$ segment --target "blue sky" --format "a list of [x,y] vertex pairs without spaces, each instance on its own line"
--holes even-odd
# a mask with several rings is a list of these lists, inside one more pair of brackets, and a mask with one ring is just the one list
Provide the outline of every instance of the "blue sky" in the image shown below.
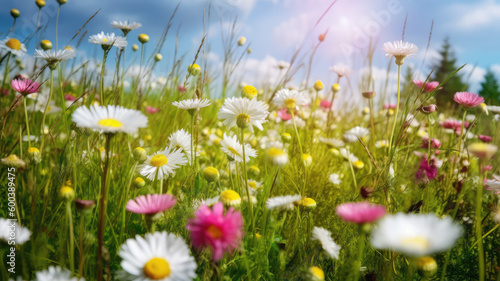
[[[305,43],[305,48],[311,48],[317,41],[317,36],[328,28],[328,35],[316,53],[311,80],[321,79],[328,83],[334,79],[328,70],[329,66],[339,63],[349,64],[358,70],[361,66],[362,54],[366,53],[366,49],[369,36],[378,44],[375,53],[375,79],[385,79],[387,60],[380,48],[383,42],[401,39],[405,17],[408,16],[405,40],[417,44],[420,49],[419,54],[406,62],[418,68],[424,56],[432,21],[434,26],[430,47],[422,72],[425,77],[429,71],[429,65],[437,59],[436,54],[445,37],[449,36],[460,63],[470,63],[463,75],[471,74],[471,89],[476,91],[486,69],[491,68],[500,78],[500,55],[499,48],[500,0],[480,0],[476,1],[456,0],[338,0]],[[237,14],[238,18],[239,35],[245,35],[253,51],[235,73],[243,82],[256,83],[261,79],[278,76],[280,72],[275,68],[278,60],[288,61],[297,46],[301,44],[313,25],[333,1],[326,0],[212,0],[211,19],[207,26],[210,51],[208,58],[213,67],[217,68],[222,58],[220,33]],[[129,35],[129,44],[137,43],[137,34],[148,33],[151,39],[146,48],[151,52],[178,2],[169,0],[68,0],[67,4],[62,6],[59,30],[60,44],[65,45],[86,20],[100,8],[99,13],[85,28],[90,36],[101,31],[122,33],[111,28],[110,22],[114,20],[139,21],[143,26]],[[179,52],[186,55],[187,60],[191,61],[203,34],[203,12],[208,8],[209,0],[184,0],[181,4],[163,51],[164,60],[158,69],[159,73],[168,69],[173,55],[175,34],[179,28]],[[18,8],[22,14],[16,26],[15,37],[24,38],[36,28],[38,9],[33,0],[2,0],[3,4],[0,13],[0,23],[3,34],[10,28],[12,21],[9,12],[11,8]],[[47,5],[42,11],[42,23],[48,23],[47,31],[43,34],[43,38],[55,41],[54,29],[57,7],[57,0],[46,0]],[[80,51],[91,57],[101,50],[83,40]],[[33,53],[34,45],[30,45],[29,53]],[[76,40],[70,44],[76,45]]]

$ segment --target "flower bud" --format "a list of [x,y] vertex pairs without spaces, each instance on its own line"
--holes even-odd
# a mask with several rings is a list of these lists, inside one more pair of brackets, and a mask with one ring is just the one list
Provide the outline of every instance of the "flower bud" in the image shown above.
[[430,114],[436,111],[437,110],[437,106],[435,104],[431,104],[431,105],[424,106],[420,108],[420,111],[425,114]]
[[257,97],[258,92],[256,88],[255,87],[250,85],[247,85],[243,87],[241,94],[242,97],[245,97],[249,99],[253,99],[253,98]]
[[52,49],[53,46],[51,41],[47,40],[42,40],[40,44],[41,48],[46,51]]
[[20,11],[17,9],[11,9],[10,13],[13,18],[18,18],[20,15]]
[[304,163],[305,167],[308,167],[312,165],[313,159],[311,155],[307,154],[303,153],[305,154],[302,154],[302,159]]
[[339,92],[341,88],[339,84],[336,83],[332,85],[331,88],[332,92],[335,93]]
[[245,114],[239,114],[237,117],[236,124],[238,127],[242,129],[247,127],[248,126],[250,122],[250,118],[249,115]]
[[220,176],[218,169],[217,169],[213,167],[206,167],[203,172],[203,176],[208,183],[209,181],[209,183],[218,181]]
[[68,185],[64,185],[64,186],[60,188],[59,193],[60,197],[65,200],[68,201],[72,201],[75,197],[75,192],[72,187]]
[[75,199],[75,201],[74,201],[76,209],[84,214],[88,214],[92,210],[95,205],[95,203],[93,200],[89,200]]
[[28,158],[31,163],[37,164],[41,162],[41,155],[39,149],[38,149],[34,147],[29,147],[27,151]]
[[149,40],[149,36],[146,34],[139,34],[138,38],[139,42],[141,42],[143,44],[147,43]]
[[315,200],[309,197],[305,197],[300,201],[300,205],[304,207],[306,209],[310,210],[314,210],[316,208],[317,204]]
[[193,76],[197,76],[201,71],[201,69],[199,65],[197,64],[190,64],[188,68],[188,72]]
[[363,108],[362,114],[365,115],[369,114],[370,112],[370,108],[368,107],[364,107],[366,108]]
[[26,163],[16,155],[15,154],[11,154],[10,156],[1,159],[1,163],[7,166],[13,167],[17,169],[23,169],[26,167]]
[[359,170],[364,168],[364,163],[360,160],[356,161],[353,164],[354,168],[355,168]]
[[137,44],[133,44],[132,47],[132,49],[134,52],[138,50],[138,45]]
[[61,5],[65,4],[66,2],[67,4],[67,0],[57,0],[57,2]]
[[314,281],[324,281],[325,279],[325,275],[322,269],[316,266],[313,266],[309,268],[309,273],[311,278],[310,279]]
[[45,0],[37,0],[35,1],[36,5],[40,8],[43,8],[46,4]]
[[421,275],[426,277],[430,277],[434,276],[437,271],[438,266],[433,257],[428,256],[426,257],[421,257],[416,260],[417,267]]
[[322,81],[318,80],[319,81],[316,81],[314,85],[314,89],[317,91],[320,91],[324,89],[324,83],[323,85]]
[[136,161],[141,163],[145,161],[147,158],[147,152],[141,147],[136,147],[133,151],[132,153],[134,158]]
[[229,206],[236,207],[240,205],[241,203],[241,198],[239,194],[233,190],[224,190],[220,195],[219,199],[224,205]]
[[373,91],[365,91],[367,92],[362,92],[363,97],[367,98],[365,99],[370,99],[374,97],[377,94]]
[[246,39],[243,35],[242,37],[240,37],[238,41],[238,45],[241,46],[245,44],[246,43]]
[[160,62],[162,59],[163,58],[161,54],[157,53],[159,54],[156,54],[154,58],[156,62]]
[[139,177],[138,177],[134,179],[132,183],[134,187],[138,189],[144,187],[146,183],[145,182],[143,178]]
[[250,174],[254,176],[258,176],[260,173],[260,169],[256,166],[252,165],[254,166],[250,166],[249,169],[248,168]]

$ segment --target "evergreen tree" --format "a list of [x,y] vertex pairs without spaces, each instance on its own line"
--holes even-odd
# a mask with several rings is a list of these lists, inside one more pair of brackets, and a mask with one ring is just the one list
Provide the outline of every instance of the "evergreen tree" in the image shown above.
[[485,81],[481,83],[481,89],[478,94],[484,98],[487,104],[492,105],[496,105],[500,104],[500,89],[498,81],[495,76],[493,72],[489,69],[484,78],[486,80]]
[[[455,65],[457,60],[449,42],[449,38],[445,38],[442,48],[439,53],[441,57],[439,61],[431,67],[435,69],[432,75],[431,81],[435,81],[442,82],[460,66]],[[459,71],[444,84],[442,89],[438,91],[436,97],[438,106],[443,109],[452,106],[457,106],[453,101],[453,96],[456,92],[467,91],[468,85],[462,81],[462,76],[461,72],[464,71]]]

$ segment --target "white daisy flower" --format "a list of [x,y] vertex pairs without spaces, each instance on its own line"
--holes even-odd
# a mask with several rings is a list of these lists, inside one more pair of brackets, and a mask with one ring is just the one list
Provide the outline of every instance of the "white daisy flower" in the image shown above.
[[[237,162],[243,162],[243,147],[238,141],[236,136],[229,137],[224,133],[223,139],[220,143],[222,151]],[[245,144],[245,162],[250,161],[250,157],[256,158],[257,153],[249,144]]]
[[[181,151],[185,154],[189,164],[191,160],[191,134],[181,129],[171,134],[168,139],[169,141],[169,146],[168,148],[172,150],[175,149],[181,149]],[[196,153],[197,156],[199,156],[199,153]]]
[[138,166],[138,171],[139,169],[141,175],[146,177],[153,182],[156,178],[160,180],[174,174],[174,170],[187,163],[188,161],[180,149],[173,150],[173,149],[168,148],[166,149],[155,153],[147,158],[144,163]]
[[418,52],[418,47],[412,43],[400,41],[388,42],[383,45],[382,49],[386,52],[386,56],[388,57],[393,56],[396,58],[396,64],[400,65],[404,63],[404,58],[408,56],[410,56]]
[[485,179],[484,182],[484,186],[486,186],[486,189],[495,191],[496,192],[500,192],[500,182],[499,178],[494,175],[493,178],[494,179]]
[[280,196],[269,198],[267,199],[266,204],[267,209],[271,210],[274,209],[293,209],[294,206],[294,202],[301,200],[301,195],[297,194],[296,195],[292,195]]
[[76,56],[76,52],[74,50],[70,49],[64,49],[56,51],[52,50],[46,50],[48,51],[43,50],[35,49],[35,57],[38,57],[44,59],[48,63],[50,64],[62,61],[65,61],[73,58]]
[[125,37],[117,36],[113,33],[109,34],[109,33],[105,34],[102,31],[101,33],[94,35],[90,36],[89,39],[89,43],[97,44],[102,46],[103,49],[108,50],[113,46],[117,47],[117,48],[121,49],[127,46],[127,41]]
[[174,101],[171,105],[178,107],[178,108],[190,111],[190,110],[194,110],[206,107],[210,105],[212,103],[207,99],[185,99],[187,100],[178,101]]
[[339,257],[339,252],[341,248],[341,246],[337,245],[331,237],[331,233],[327,230],[325,228],[319,227],[314,227],[312,233],[312,239],[315,240],[319,241],[322,245],[323,248],[328,254],[331,258],[338,259]]
[[0,51],[5,52],[9,52],[13,54],[13,55],[20,56],[26,53],[28,51],[27,50],[26,46],[17,39],[8,37],[1,41],[0,42]]
[[236,125],[240,128],[244,128],[248,126],[249,130],[253,133],[253,126],[257,127],[259,130],[263,130],[262,124],[267,122],[266,118],[269,113],[268,110],[268,105],[262,101],[240,97],[234,97],[226,99],[218,114],[218,119],[222,121],[227,127],[229,129]]
[[273,99],[273,104],[280,108],[284,108],[293,109],[306,105],[308,102],[308,98],[304,92],[300,92],[296,90],[282,89],[278,91]]
[[389,141],[387,140],[380,140],[375,142],[375,147],[378,148],[382,148],[389,147]]
[[340,185],[342,181],[339,174],[333,173],[329,175],[329,180],[332,184],[336,185]]
[[339,151],[342,156],[346,159],[350,160],[353,163],[359,160],[358,157],[357,157],[351,153],[345,148],[341,148]]
[[135,110],[113,105],[103,106],[92,105],[90,109],[85,106],[81,106],[75,110],[72,117],[72,121],[75,122],[78,127],[91,129],[103,133],[111,133],[124,132],[130,134],[135,134],[139,128],[143,128],[147,126],[148,120],[146,116],[139,111]]
[[125,34],[126,34],[131,31],[141,27],[142,25],[142,24],[135,22],[130,23],[127,21],[124,22],[120,21],[112,21],[111,24],[113,28],[119,29]]
[[339,148],[345,146],[345,144],[342,140],[334,138],[328,138],[320,137],[320,141],[325,144],[330,148]]
[[332,72],[336,73],[339,77],[348,76],[352,71],[350,67],[350,66],[340,63],[329,68],[330,72]]
[[387,215],[379,221],[378,226],[373,230],[371,240],[372,246],[378,249],[385,249],[398,251],[408,256],[417,257],[427,256],[450,249],[461,235],[461,227],[448,217],[441,219],[434,214],[407,214],[399,213],[395,215]]
[[487,109],[489,112],[498,113],[496,114],[500,113],[500,106],[497,106],[489,105],[488,104]]
[[197,265],[193,257],[191,256],[189,248],[183,239],[167,232],[163,232],[147,233],[144,238],[138,235],[133,239],[128,239],[121,247],[118,255],[122,258],[121,267],[130,275],[130,279],[137,281],[150,281],[154,280],[171,281],[190,281],[197,277],[195,272]]
[[15,233],[15,242],[17,245],[21,245],[29,241],[31,235],[31,231],[28,228],[20,226],[15,220],[11,220],[3,218],[0,218],[0,240],[2,240],[6,242],[8,242],[11,237],[11,233]]
[[80,278],[76,277],[71,278],[71,273],[70,271],[66,269],[61,269],[58,265],[57,267],[51,266],[46,270],[36,272],[36,277],[35,281],[84,281],[84,278]]
[[417,120],[416,119],[414,115],[412,114],[408,114],[406,120],[406,122],[410,122],[409,126],[410,125],[412,127],[416,127],[420,126],[420,122]]
[[358,126],[355,127],[347,131],[346,132],[343,137],[346,141],[351,143],[359,141],[358,140],[358,138],[362,138],[368,135],[369,134],[369,130],[365,128]]
[[267,157],[269,158],[271,162],[279,167],[281,167],[287,164],[289,160],[289,158],[288,154],[284,151],[282,143],[275,143],[274,145],[270,147],[267,151]]

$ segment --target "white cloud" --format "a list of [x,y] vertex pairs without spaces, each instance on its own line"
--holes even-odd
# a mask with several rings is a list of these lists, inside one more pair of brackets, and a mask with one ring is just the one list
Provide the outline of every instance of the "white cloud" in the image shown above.
[[486,75],[486,70],[483,68],[478,66],[470,65],[472,64],[468,64],[461,70],[462,76],[464,81],[469,84],[469,88],[468,91],[473,92],[478,92],[481,88],[480,84],[484,79],[485,73]]
[[460,30],[460,29],[468,31],[476,30],[483,27],[492,26],[496,23],[496,24],[500,23],[500,2],[496,0],[485,0],[481,2],[477,1],[471,1],[466,4],[455,4],[449,9],[449,13],[451,17],[455,19],[451,26],[456,30]]

